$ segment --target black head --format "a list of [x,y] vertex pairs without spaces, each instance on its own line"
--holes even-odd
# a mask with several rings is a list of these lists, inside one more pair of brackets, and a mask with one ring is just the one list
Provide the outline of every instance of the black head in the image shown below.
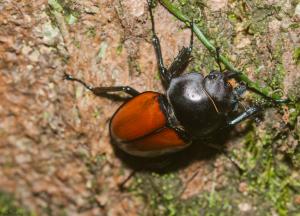
[[193,136],[191,137],[202,137],[202,136],[210,133],[220,126],[224,121],[224,117],[226,117],[228,113],[232,111],[233,94],[231,85],[227,83],[228,76],[216,71],[214,71],[205,77],[199,73],[188,73],[176,78],[173,78],[167,91],[167,96],[175,115],[177,119],[187,132]]
[[217,71],[212,71],[204,78],[203,83],[204,90],[206,91],[208,97],[210,97],[211,101],[214,105],[218,112],[226,112],[231,111],[232,103],[233,99],[233,95],[232,93],[233,89],[231,85],[228,81],[229,77],[230,79],[229,73],[224,73]]

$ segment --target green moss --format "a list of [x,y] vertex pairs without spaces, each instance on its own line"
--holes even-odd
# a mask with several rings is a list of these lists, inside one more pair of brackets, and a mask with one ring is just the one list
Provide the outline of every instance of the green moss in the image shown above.
[[[300,113],[300,108],[299,98],[298,94],[297,97],[293,96],[291,98],[299,102],[293,104],[288,107],[289,115],[289,122],[288,122],[291,129],[290,134],[291,138],[292,137],[291,141],[293,141],[294,145],[291,143],[289,147],[286,152],[286,157],[288,158],[295,169],[300,169],[300,123],[299,119]],[[294,87],[298,90],[300,88]]]
[[227,16],[230,22],[231,21],[232,23],[236,23],[238,20],[238,16],[233,12],[228,12]]
[[98,51],[98,53],[96,59],[98,63],[101,59],[105,58],[107,47],[108,49],[108,45],[107,42],[103,41],[102,43],[101,41],[100,47]]
[[141,67],[139,63],[136,58],[135,58],[131,56],[130,55],[128,59],[128,63],[130,74],[130,75],[137,74],[137,75],[141,74],[142,70],[141,71]]
[[177,215],[177,211],[176,204],[178,199],[177,198],[180,192],[180,187],[181,183],[178,177],[174,174],[159,175],[154,173],[150,174],[144,174],[139,176],[135,183],[131,188],[132,191],[135,191],[136,194],[143,197],[144,201],[148,204],[148,208],[144,211],[150,211],[155,215]]
[[[282,96],[282,89],[284,88],[283,83],[286,72],[284,67],[282,61],[284,42],[283,35],[280,35],[282,36],[278,38],[274,47],[271,51],[268,51],[271,53],[271,57],[270,61],[275,65],[267,69],[267,76],[264,77],[264,80],[267,84],[269,86],[273,89],[273,94],[276,94]],[[267,60],[265,59],[261,59],[258,61],[263,61],[259,64],[263,65],[266,63],[262,62]]]
[[294,50],[293,54],[293,58],[297,65],[299,65],[300,63],[300,47],[296,47]]
[[292,83],[292,87],[290,89],[289,87],[288,96],[291,100],[299,102],[300,100],[300,78],[299,78],[293,81],[295,82]]
[[249,17],[248,26],[246,30],[248,34],[254,34],[252,35],[258,34],[262,34],[266,33],[267,29],[268,21],[268,17],[272,15],[273,11],[273,9],[271,8],[266,7],[262,8],[256,8]]
[[29,216],[34,214],[28,213],[30,212],[23,207],[22,207],[16,204],[12,196],[6,193],[2,192],[0,192],[0,216]]
[[283,82],[285,74],[285,70],[283,64],[278,63],[276,66],[275,72],[274,72],[270,83],[268,84],[275,90],[284,88],[283,87]]
[[160,81],[161,80],[160,76],[160,72],[158,70],[155,74],[154,79]]
[[52,9],[58,12],[63,12],[64,10],[62,6],[59,1],[55,0],[48,0],[48,4],[50,5]]
[[186,4],[187,4],[188,0],[179,0],[179,2],[182,6]]
[[116,49],[117,54],[120,55],[122,53],[124,46],[123,41],[120,41]]
[[298,23],[293,23],[289,25],[289,28],[292,29],[298,29],[300,26],[300,24]]
[[80,41],[74,39],[72,42],[76,48],[80,49],[81,45]]
[[92,157],[89,155],[85,154],[85,156],[83,158],[84,162],[86,166],[89,170],[90,173],[95,174],[102,171],[101,170],[101,169],[103,165],[107,160],[106,155],[104,154],[99,154],[93,157]]
[[76,23],[77,22],[77,18],[76,15],[75,15],[71,13],[70,13],[65,16],[66,22],[70,25],[72,25]]
[[53,22],[56,23],[55,18],[53,18],[53,16],[55,13],[59,13],[63,15],[67,24],[72,25],[76,23],[80,14],[79,11],[75,10],[73,7],[74,2],[70,0],[48,0],[48,4],[50,7],[50,11],[49,9],[50,14],[48,13],[52,19]]
[[85,33],[87,36],[92,38],[96,36],[96,28],[93,26],[89,27],[88,27]]
[[95,118],[99,118],[101,116],[102,108],[103,107],[96,107],[94,108],[93,117]]
[[293,196],[294,192],[292,188],[295,186],[295,180],[291,176],[292,171],[284,161],[279,152],[274,151],[274,147],[276,143],[282,143],[282,138],[278,134],[278,132],[271,130],[267,130],[267,132],[263,134],[257,134],[252,130],[246,137],[246,149],[242,149],[240,152],[247,168],[247,172],[243,177],[244,181],[248,182],[251,195],[257,196],[264,200],[270,207],[270,209],[274,209],[279,215],[288,215],[295,207],[293,204]]
[[296,105],[290,107],[289,110],[289,124],[293,127],[295,127],[297,123],[297,118],[299,117],[300,113],[300,104],[298,103],[294,104]]

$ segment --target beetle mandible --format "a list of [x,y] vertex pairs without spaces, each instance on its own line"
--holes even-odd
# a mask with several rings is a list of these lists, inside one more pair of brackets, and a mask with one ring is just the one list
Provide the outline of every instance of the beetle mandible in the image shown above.
[[117,143],[117,147],[126,153],[130,155],[148,158],[155,157],[179,151],[189,146],[193,141],[208,136],[212,133],[225,127],[231,127],[252,116],[259,112],[260,108],[256,106],[250,107],[243,112],[231,119],[230,114],[235,111],[239,97],[242,93],[239,87],[233,88],[228,81],[231,79],[238,79],[239,73],[235,72],[224,72],[213,70],[206,76],[197,72],[193,72],[182,74],[190,60],[193,46],[193,23],[190,23],[191,33],[190,43],[188,47],[183,47],[180,51],[177,56],[168,68],[164,66],[159,39],[156,34],[151,2],[147,0],[152,28],[152,41],[157,59],[159,72],[164,86],[166,90],[165,94],[151,91],[147,91],[141,93],[129,86],[97,87],[93,87],[87,84],[83,81],[65,73],[65,79],[81,83],[83,85],[95,95],[100,96],[104,93],[119,92],[124,92],[131,96],[131,99],[123,104],[114,114],[110,121],[109,128],[111,138]]

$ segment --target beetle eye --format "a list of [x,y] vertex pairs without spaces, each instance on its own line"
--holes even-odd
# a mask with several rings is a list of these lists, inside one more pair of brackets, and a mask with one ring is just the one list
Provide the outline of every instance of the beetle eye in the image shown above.
[[217,76],[215,74],[211,74],[207,77],[212,80],[215,79],[216,79]]

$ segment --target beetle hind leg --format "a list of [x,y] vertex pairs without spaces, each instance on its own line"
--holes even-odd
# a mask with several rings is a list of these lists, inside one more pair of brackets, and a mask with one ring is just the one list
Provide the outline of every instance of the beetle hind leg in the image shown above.
[[67,80],[77,82],[81,84],[86,88],[92,92],[97,96],[104,96],[102,95],[106,93],[117,92],[124,92],[132,96],[133,97],[137,96],[139,93],[138,91],[133,88],[129,86],[121,86],[103,87],[94,87],[87,84],[85,82],[66,73],[64,75],[64,79]]
[[162,80],[164,85],[167,87],[170,81],[170,77],[168,75],[167,70],[164,65],[163,60],[160,43],[160,41],[155,31],[155,26],[154,17],[152,11],[152,0],[147,0],[148,6],[149,11],[150,15],[152,30],[152,41],[155,51],[157,59],[157,62],[160,74]]
[[81,84],[86,88],[91,91],[92,91],[93,87],[87,84],[83,81],[77,78],[75,78],[69,74],[65,73],[64,72],[64,76],[63,79],[65,80],[77,82]]
[[191,57],[191,54],[193,46],[193,22],[190,23],[191,32],[191,36],[190,43],[189,47],[183,47],[178,54],[168,69],[164,66],[160,42],[155,30],[155,25],[154,18],[152,10],[152,2],[151,0],[147,0],[150,16],[152,28],[152,41],[155,51],[160,75],[164,85],[164,87],[168,87],[171,80],[173,78],[180,75],[186,67],[190,61]]

